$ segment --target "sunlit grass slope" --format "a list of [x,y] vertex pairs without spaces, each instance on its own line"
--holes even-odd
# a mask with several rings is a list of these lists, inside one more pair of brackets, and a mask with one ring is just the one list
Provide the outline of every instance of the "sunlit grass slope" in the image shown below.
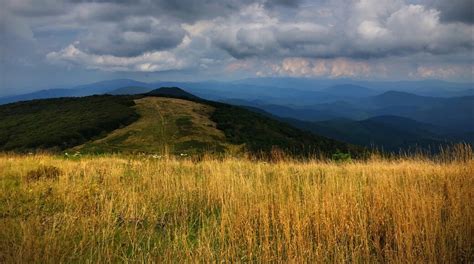
[[214,107],[185,100],[171,98],[157,97],[147,97],[135,100],[135,108],[140,117],[137,121],[125,127],[116,130],[109,134],[105,137],[71,149],[74,151],[79,151],[97,153],[130,152],[140,152],[165,155],[169,153],[176,154],[194,154],[200,152],[224,152],[229,144],[226,144],[224,134],[216,128],[216,124],[209,119],[210,114],[214,111]]
[[224,261],[245,262],[323,262],[468,263],[474,261],[474,195],[474,163],[471,159],[463,162],[437,163],[423,159],[377,160],[346,163],[285,161],[276,163],[257,162],[244,159],[205,160],[200,162],[185,160],[172,160],[133,159],[116,156],[99,157],[70,160],[48,155],[16,156],[3,154],[0,158],[0,263],[119,262],[220,262]]

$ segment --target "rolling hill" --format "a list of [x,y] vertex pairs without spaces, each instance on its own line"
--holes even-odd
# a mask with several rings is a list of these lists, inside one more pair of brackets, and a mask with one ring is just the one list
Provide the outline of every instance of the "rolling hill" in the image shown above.
[[79,98],[64,98],[15,103],[0,106],[0,128],[1,134],[0,150],[15,151],[28,151],[40,149],[53,150],[79,151],[89,153],[103,153],[107,152],[192,154],[208,152],[219,153],[244,150],[254,154],[267,155],[276,147],[288,153],[306,156],[314,154],[331,155],[337,151],[350,152],[356,155],[363,152],[361,148],[299,130],[287,124],[239,107],[200,99],[178,88],[171,87],[153,91],[145,95],[127,96],[95,96]]
[[392,152],[416,150],[423,150],[438,151],[440,146],[444,146],[450,142],[463,141],[446,135],[437,134],[432,131],[440,131],[441,129],[433,125],[419,122],[408,118],[393,116],[380,116],[359,121],[355,121],[348,119],[336,119],[318,122],[307,122],[291,119],[285,119],[286,122],[290,123],[299,128],[338,140],[368,147],[373,147]]
[[368,105],[377,107],[368,111],[371,117],[382,115],[395,115],[412,119],[420,122],[429,123],[454,132],[465,132],[474,131],[474,96],[468,96],[448,98],[441,98],[421,96],[399,92],[388,92],[381,95],[369,98],[369,100],[363,102],[358,105],[360,109]]
[[389,91],[382,94],[368,97],[348,99],[326,103],[302,106],[270,104],[259,101],[233,100],[226,100],[226,102],[247,106],[257,107],[272,114],[280,117],[296,119],[312,122],[324,121],[341,118],[356,120],[363,120],[379,116],[396,116],[408,118],[423,123],[428,123],[436,126],[440,128],[442,132],[447,131],[450,133],[465,133],[474,131],[474,96],[469,96],[446,98],[431,97],[412,94],[404,92]]
[[236,100],[229,100],[229,103],[241,105],[247,109],[282,121],[290,124],[303,130],[337,140],[371,148],[376,147],[377,149],[392,152],[418,150],[428,150],[435,153],[440,147],[456,143],[474,143],[474,132],[453,132],[452,128],[442,127],[428,123],[421,122],[405,117],[390,115],[383,115],[357,120],[339,117],[333,113],[332,118],[328,118],[327,120],[314,122],[293,118],[292,115],[302,118],[311,118],[318,115],[321,117],[330,117],[331,113],[320,111],[306,111],[282,106],[270,105],[265,105],[265,107],[253,106],[248,102]]
[[328,94],[342,98],[360,98],[364,97],[373,96],[381,93],[363,86],[348,84],[341,84],[339,85],[335,85],[322,90],[321,91]]

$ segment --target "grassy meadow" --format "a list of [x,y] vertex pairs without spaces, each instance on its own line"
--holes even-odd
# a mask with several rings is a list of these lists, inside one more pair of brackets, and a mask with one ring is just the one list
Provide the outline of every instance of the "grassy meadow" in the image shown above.
[[474,162],[471,157],[453,158],[449,161],[434,161],[422,157],[385,159],[375,157],[366,161],[353,161],[347,162],[282,160],[275,162],[257,161],[245,158],[205,158],[200,161],[174,158],[154,159],[147,157],[105,156],[70,158],[45,154],[24,155],[2,154],[0,158],[0,263],[121,262],[332,262],[473,263],[474,259]]

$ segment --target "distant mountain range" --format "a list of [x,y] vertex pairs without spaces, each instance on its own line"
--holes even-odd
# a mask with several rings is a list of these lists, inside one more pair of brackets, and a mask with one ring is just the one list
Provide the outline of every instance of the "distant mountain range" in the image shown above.
[[266,78],[252,78],[235,81],[234,83],[252,85],[259,85],[283,88],[296,88],[304,90],[321,90],[333,86],[350,84],[365,87],[380,92],[380,93],[391,90],[412,93],[419,95],[441,97],[448,97],[459,96],[474,95],[473,83],[460,83],[437,80],[407,81],[366,81],[346,79],[326,79],[324,80],[308,78],[295,78],[287,77],[283,78],[279,77],[268,77]]
[[375,90],[365,87],[357,85],[347,84],[342,84],[338,85],[335,85],[321,90],[321,92],[332,95],[336,97],[345,98],[361,98],[376,95],[380,93]]
[[106,81],[64,89],[45,90],[23,95],[0,98],[0,104],[37,99],[65,97],[78,97],[98,94],[127,95],[141,95],[149,93],[157,87],[183,87],[187,92],[180,97],[191,99],[201,98],[245,107],[253,111],[273,116],[300,128],[305,129],[317,134],[355,144],[368,146],[375,145],[391,150],[404,149],[415,146],[428,146],[460,141],[473,142],[474,134],[474,89],[472,84],[436,81],[388,82],[374,82],[347,80],[320,80],[300,78],[256,78],[229,82],[208,81],[204,82],[163,82],[147,83],[126,79]]
[[145,83],[128,79],[118,79],[114,80],[105,81],[82,85],[67,89],[52,89],[42,90],[26,94],[3,97],[0,98],[0,104],[13,103],[13,102],[24,101],[39,99],[57,98],[64,97],[79,97],[84,96],[97,95],[109,93],[120,88],[129,87],[151,87],[150,84]]
[[250,106],[259,108],[277,116],[288,118],[298,119],[312,122],[343,118],[354,120],[362,120],[374,117],[381,116],[390,115],[409,118],[420,122],[429,123],[438,126],[442,131],[457,132],[463,132],[474,131],[474,96],[469,96],[449,98],[442,98],[421,96],[402,92],[390,91],[379,95],[361,98],[304,106],[289,106],[270,104],[263,104],[259,102],[240,100],[225,100],[225,102],[240,105]]
[[347,79],[333,80],[321,80],[301,78],[257,78],[228,82],[207,81],[199,82],[156,82],[148,83],[127,79],[121,79],[105,81],[73,87],[68,89],[52,89],[38,91],[31,93],[4,97],[0,97],[0,104],[36,99],[94,95],[95,94],[138,94],[150,91],[159,87],[180,87],[200,97],[212,100],[238,99],[245,100],[261,100],[268,104],[294,105],[298,106],[332,102],[354,98],[358,98],[377,95],[389,91],[397,91],[426,96],[447,97],[474,96],[474,87],[472,83],[456,83],[440,81],[385,82],[378,82],[356,81]]
[[[297,127],[317,134],[363,146],[371,147],[375,147],[381,150],[389,151],[393,152],[424,149],[425,150],[431,149],[436,152],[440,147],[450,142],[462,141],[454,136],[445,136],[435,133],[439,129],[432,125],[415,121],[407,118],[392,116],[379,116],[359,121],[355,121],[347,119],[335,119],[327,121],[315,122],[306,122],[293,119],[286,119],[287,122]],[[471,140],[463,140],[471,144]]]

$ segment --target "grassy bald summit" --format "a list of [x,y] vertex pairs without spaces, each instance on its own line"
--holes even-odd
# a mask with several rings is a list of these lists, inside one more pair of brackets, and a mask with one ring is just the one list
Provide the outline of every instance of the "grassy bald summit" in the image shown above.
[[84,152],[100,153],[107,152],[141,152],[158,154],[163,155],[168,153],[177,154],[196,154],[204,151],[213,153],[218,152],[222,152],[231,147],[226,141],[224,133],[216,128],[216,123],[209,119],[210,114],[215,110],[213,107],[182,99],[161,97],[143,97],[145,98],[136,99],[134,108],[140,117],[136,122],[122,128],[113,131],[104,137],[73,148],[73,150]]
[[203,100],[177,87],[164,87],[143,95],[129,96],[94,96],[90,97],[41,100],[11,104],[0,106],[0,150],[27,151],[42,149],[70,150],[91,153],[108,153],[115,152],[126,153],[173,154],[224,153],[245,151],[256,154],[268,154],[275,148],[300,156],[319,154],[331,155],[339,151],[357,154],[362,150],[357,147],[299,130],[287,124],[236,106]]

